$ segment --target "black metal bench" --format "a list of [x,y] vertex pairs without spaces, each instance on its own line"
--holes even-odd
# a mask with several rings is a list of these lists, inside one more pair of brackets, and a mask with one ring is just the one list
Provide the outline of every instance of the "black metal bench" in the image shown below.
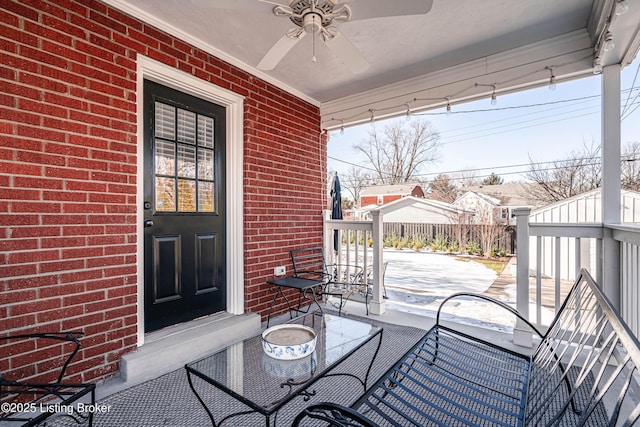
[[[10,371],[4,375],[0,371],[0,426],[38,426],[50,417],[56,415],[68,416],[80,423],[88,422],[88,426],[92,426],[95,403],[95,384],[63,383],[67,368],[80,347],[80,338],[83,334],[79,332],[63,332],[61,333],[37,333],[0,337],[0,353],[5,361],[9,361],[8,354],[15,358],[21,355],[47,370],[50,366],[60,366],[55,377],[52,381],[24,381],[15,377],[24,375]],[[25,376],[34,375],[34,371]]]
[[[435,326],[368,390],[349,407],[328,403],[309,406],[296,417],[293,426],[320,425],[345,426],[477,426],[621,426],[640,425],[640,389],[639,385],[640,344],[616,313],[587,272],[583,270],[546,333],[542,335],[510,306],[487,297],[465,293],[453,295],[444,301],[439,309]],[[540,341],[531,356],[526,356],[446,327],[440,323],[440,308],[454,298],[483,298],[509,311],[526,323],[540,336]]]

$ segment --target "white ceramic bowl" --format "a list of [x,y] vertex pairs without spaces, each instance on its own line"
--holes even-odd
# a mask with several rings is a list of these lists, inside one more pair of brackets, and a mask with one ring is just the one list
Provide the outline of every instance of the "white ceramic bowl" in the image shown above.
[[303,358],[313,353],[315,349],[317,337],[315,331],[311,328],[303,325],[291,324],[284,324],[271,327],[265,330],[262,334],[262,344],[265,354],[275,359],[282,360],[294,360]]
[[301,358],[296,360],[281,360],[270,357],[264,354],[262,358],[263,367],[268,374],[274,377],[292,379],[311,376],[315,372],[317,365],[315,351],[310,356]]

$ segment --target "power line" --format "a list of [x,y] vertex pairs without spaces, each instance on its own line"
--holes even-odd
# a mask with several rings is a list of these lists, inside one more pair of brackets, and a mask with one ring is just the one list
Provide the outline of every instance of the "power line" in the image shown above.
[[[458,178],[452,175],[471,172],[487,171],[491,170],[494,174],[496,170],[529,167],[526,169],[506,172],[501,172],[498,174],[502,176],[515,175],[521,175],[531,172],[531,167],[534,166],[555,165],[554,166],[536,169],[536,171],[548,171],[561,169],[567,166],[562,165],[555,166],[557,163],[564,162],[577,162],[587,160],[600,160],[600,156],[584,157],[570,158],[550,161],[538,162],[533,162],[525,164],[506,165],[490,167],[476,168],[448,171],[432,172],[414,175],[415,177],[420,178],[436,177],[440,175],[447,175],[452,180],[463,180],[467,178],[462,177]],[[378,173],[376,169],[357,164],[328,156],[329,159],[350,165],[358,168],[372,171]],[[630,155],[623,155],[620,162],[632,162],[639,161],[640,159],[636,158],[624,158]],[[485,175],[473,175],[473,178],[483,178],[491,176],[491,174]],[[601,163],[587,163],[581,165],[583,166],[595,166]],[[392,174],[385,174],[390,178]]]
[[[574,119],[588,116],[594,114],[595,112],[558,119],[558,114],[513,123],[508,123],[498,126],[485,129],[481,129],[459,134],[453,137],[456,138],[463,136],[475,134],[503,128],[520,124],[524,124],[538,120],[544,120],[548,118],[555,118],[555,120],[542,122],[543,123],[532,123],[531,125],[519,127],[502,132],[483,134],[481,137],[491,136],[511,131],[515,131],[537,126],[548,124],[555,123],[561,120]],[[505,119],[498,120],[468,127],[462,129],[467,129],[484,126],[490,123],[499,123],[521,117],[529,116],[533,113],[528,113],[521,115],[512,117]],[[598,108],[601,106],[591,106],[575,109],[560,113],[559,114],[569,114],[594,108]],[[445,142],[445,145],[460,142],[471,138],[461,138],[463,139]],[[640,106],[640,100],[636,101],[635,98],[631,105],[636,105],[636,108],[632,112]],[[629,114],[621,119],[622,120],[626,119],[630,114]],[[542,113],[548,113],[548,110],[539,112]],[[489,112],[493,110],[484,110],[482,111]],[[563,107],[557,107],[554,109],[561,108]]]
[[[627,106],[628,106],[632,91],[630,90],[627,97],[625,104],[622,110],[623,117],[627,110]],[[636,68],[636,72],[632,83],[631,86],[632,89],[635,88],[636,79],[637,79],[640,69],[640,62]],[[638,95],[637,93],[634,99],[634,100],[637,99]],[[638,93],[640,94],[640,90]]]
[[[489,121],[485,122],[480,125],[473,125],[462,127],[452,131],[446,131],[440,134],[447,134],[461,130],[485,126],[490,124],[501,123],[505,121],[516,119],[524,117],[530,117],[537,114],[546,114],[550,111],[564,108],[566,107],[562,105],[549,108],[535,112],[527,112],[522,114],[496,120]],[[592,101],[590,99],[586,101],[580,101],[576,103],[576,105]],[[487,110],[485,111],[489,112],[492,110]]]
[[[503,128],[520,124],[530,123],[529,125],[516,127],[518,128],[507,129],[500,131],[482,134],[478,136],[474,136],[473,133],[468,134],[469,136],[460,139],[456,139],[442,143],[448,145],[466,141],[471,139],[497,135],[522,130],[530,128],[555,123],[571,119],[575,119],[588,116],[595,113],[586,113],[568,117],[560,118],[556,115],[554,120],[549,120],[538,123],[534,123],[531,121],[524,121],[513,124],[508,124],[488,129],[476,131],[479,132],[490,132],[491,130]],[[551,118],[544,117],[536,120],[545,120]],[[588,109],[593,107],[587,107],[583,109]],[[573,113],[574,111],[566,113]]]
[[430,112],[414,113],[411,115],[420,116],[428,116],[445,115],[462,114],[497,111],[514,110],[520,109],[546,106],[591,99],[600,97],[600,95],[593,95],[589,96],[569,99],[566,100],[550,101],[544,103],[528,104],[516,106],[502,107],[495,107],[488,109],[460,110],[441,112]]

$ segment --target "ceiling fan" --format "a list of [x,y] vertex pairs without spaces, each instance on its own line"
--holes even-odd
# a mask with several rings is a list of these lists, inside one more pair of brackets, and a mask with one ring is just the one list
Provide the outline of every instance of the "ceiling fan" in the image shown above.
[[296,26],[280,38],[266,54],[257,66],[260,70],[272,70],[301,39],[308,33],[313,36],[313,45],[312,60],[316,62],[315,51],[315,38],[317,37],[340,58],[345,62],[352,72],[357,73],[365,71],[368,67],[368,63],[362,54],[339,30],[333,23],[396,16],[425,14],[429,12],[434,0],[342,0],[292,0],[286,1],[258,0],[258,1],[275,5],[272,10],[275,16],[289,18]]

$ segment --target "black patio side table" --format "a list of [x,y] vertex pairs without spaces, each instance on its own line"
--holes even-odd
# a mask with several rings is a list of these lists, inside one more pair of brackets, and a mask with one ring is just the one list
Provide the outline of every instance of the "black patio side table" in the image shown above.
[[[316,331],[317,339],[315,351],[309,356],[298,360],[288,361],[276,360],[265,354],[262,348],[261,336],[256,336],[230,346],[218,352],[188,364],[185,367],[189,384],[195,395],[206,411],[214,427],[221,426],[225,421],[241,415],[256,413],[265,415],[265,426],[276,425],[278,410],[297,396],[311,396],[325,393],[319,388],[321,382],[311,389],[315,382],[323,378],[334,376],[347,376],[357,379],[365,391],[371,368],[380,348],[383,329],[367,323],[335,315],[315,312],[294,319],[290,322],[310,326]],[[217,424],[212,409],[205,401],[206,391],[201,388],[210,384],[242,403],[236,412],[223,416]],[[378,340],[374,355],[362,355],[363,364],[358,365],[360,372],[330,372],[377,336]],[[204,381],[198,383],[201,393],[197,392],[193,379],[194,375]],[[331,398],[332,390],[326,389],[327,400]],[[209,405],[216,405],[213,398]],[[357,374],[364,376],[362,380]]]
[[[267,321],[267,327],[269,327],[271,315],[275,304],[279,297],[284,298],[287,303],[291,320],[293,318],[292,311],[296,311],[297,316],[302,313],[301,308],[302,301],[305,296],[311,293],[309,305],[304,313],[308,313],[311,306],[314,302],[322,313],[322,308],[318,301],[318,294],[317,289],[323,286],[324,282],[320,280],[304,278],[292,276],[287,276],[267,281],[267,283],[273,286],[277,286],[278,290],[275,295],[269,310]],[[298,289],[300,294],[299,297],[297,309],[293,309],[287,297],[283,292],[283,288]]]

